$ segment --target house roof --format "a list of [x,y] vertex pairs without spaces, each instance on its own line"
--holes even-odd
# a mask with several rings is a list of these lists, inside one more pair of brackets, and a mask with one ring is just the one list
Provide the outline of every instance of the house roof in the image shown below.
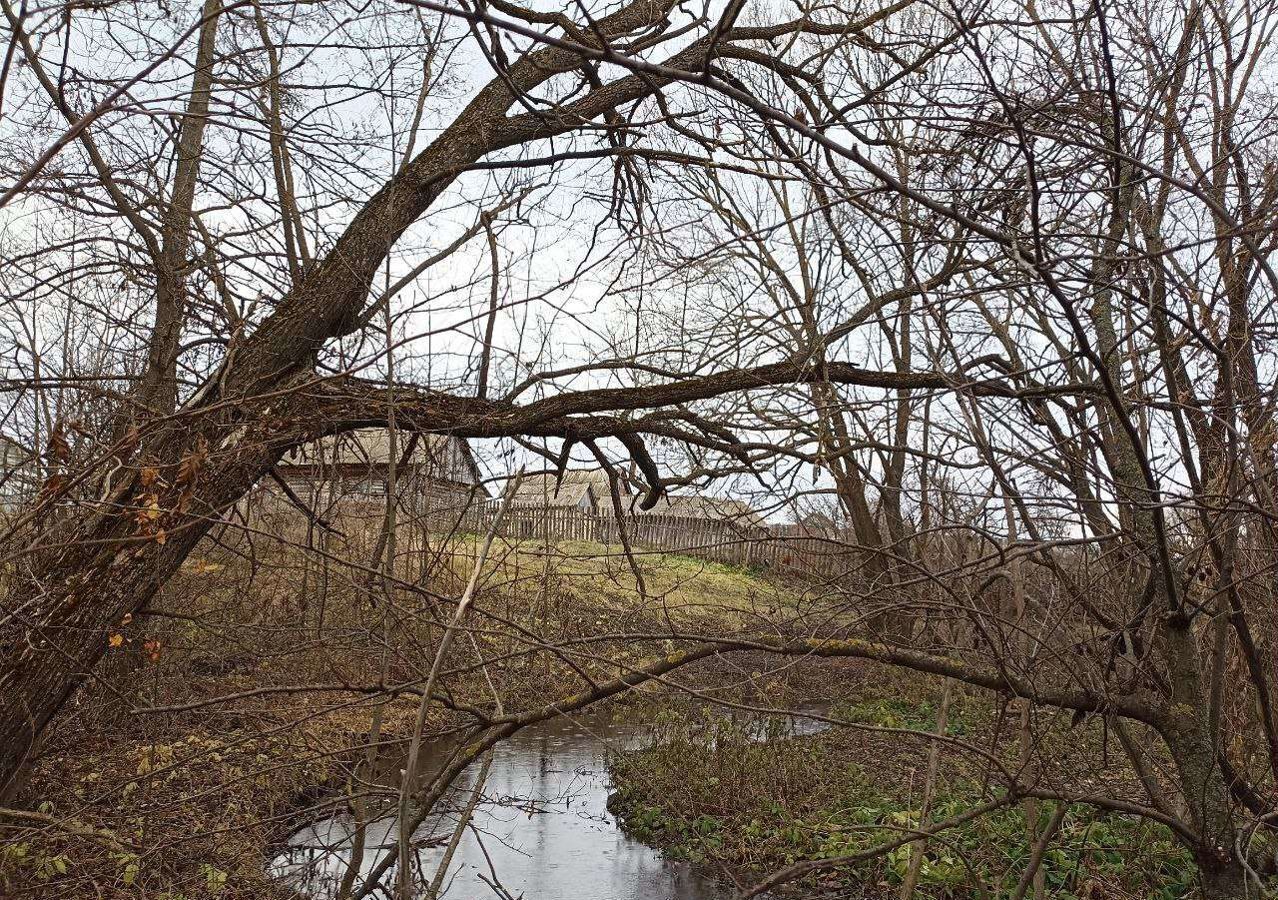
[[651,510],[641,510],[636,507],[635,512],[639,514],[656,515],[668,515],[710,519],[744,525],[763,526],[767,523],[762,515],[747,503],[739,500],[701,495],[679,494],[665,494]]
[[[536,498],[540,503],[544,497],[554,498],[557,493],[561,496],[571,488],[574,496],[579,499],[583,495],[579,489],[582,485],[589,485],[597,502],[608,502],[611,494],[608,473],[600,468],[564,469],[561,479],[558,473],[546,472],[523,476],[516,497],[521,498],[525,497]],[[624,476],[619,473],[618,488],[623,498],[630,496],[630,488]]]
[[[580,504],[583,498],[591,495],[591,505],[600,505],[607,509],[611,507],[609,480],[604,469],[565,469],[560,480],[554,472],[523,476],[511,504],[526,506],[574,507]],[[766,526],[765,518],[745,501],[693,494],[665,494],[652,510],[640,510],[638,504],[629,500],[629,491],[623,479],[618,479],[625,509],[636,514],[677,516],[715,520],[750,526]]]
[[[367,428],[336,435],[326,436],[293,449],[280,462],[280,468],[299,465],[349,465],[382,466],[390,464],[390,436],[387,428]],[[450,435],[422,434],[408,463],[433,468],[446,479],[480,485],[482,478],[468,442]],[[398,435],[398,463],[402,458],[410,437],[406,432]]]
[[833,531],[837,529],[836,524],[829,514],[819,511],[814,511],[808,513],[797,519],[796,523],[804,528],[812,531],[825,532]]
[[[566,477],[580,469],[566,472],[563,482],[557,486],[553,474],[526,476],[520,482],[510,502],[517,505],[535,505],[557,507],[571,507],[580,504],[583,499],[590,499],[590,505],[596,505],[600,495],[593,481],[588,478]],[[606,487],[606,474],[603,480]]]
[[[590,484],[599,498],[610,492],[608,473],[600,468],[582,468],[580,469],[565,469],[560,479],[557,473],[550,472],[524,476],[520,487],[531,484],[537,484],[540,491],[543,483],[549,485],[552,492],[557,481],[563,485],[576,484]],[[623,494],[629,494],[629,486],[619,472],[618,486]]]

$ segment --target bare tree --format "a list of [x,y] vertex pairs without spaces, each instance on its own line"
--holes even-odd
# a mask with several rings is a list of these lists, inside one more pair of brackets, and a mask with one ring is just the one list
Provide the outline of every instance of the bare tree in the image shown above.
[[[853,658],[934,675],[1017,701],[1022,756],[985,804],[873,849],[881,855],[1017,801],[1084,803],[1165,824],[1194,856],[1204,898],[1249,897],[1271,863],[1278,728],[1274,691],[1275,440],[1272,355],[1275,201],[1270,3],[1028,3],[803,7],[793,16],[746,2],[696,8],[645,0],[550,14],[505,1],[473,6],[420,0],[360,10],[209,1],[175,27],[161,9],[5,9],[12,51],[3,71],[6,283],[12,431],[40,441],[43,487],[5,531],[6,591],[0,630],[0,781],[12,791],[50,722],[89,680],[119,624],[141,613],[192,552],[295,447],[357,429],[510,441],[564,469],[576,449],[605,464],[616,510],[622,465],[649,508],[671,487],[734,476],[783,495],[830,492],[851,523],[850,564],[811,607],[738,632],[709,634],[674,622],[634,640],[678,647],[606,677],[580,669],[581,690],[474,716],[468,742],[414,799],[428,812],[458,774],[516,731],[730,653]],[[1094,784],[1040,740],[1061,713],[1115,729],[1145,797]],[[397,520],[391,495],[372,572],[392,591]],[[404,681],[422,694],[415,741],[439,689],[447,630],[427,676]],[[748,894],[867,857],[803,861],[764,880]],[[577,662],[572,639],[527,634],[505,621],[512,640]],[[404,821],[399,842],[355,895],[369,895],[410,842]],[[1059,817],[1033,843],[1040,862]]]

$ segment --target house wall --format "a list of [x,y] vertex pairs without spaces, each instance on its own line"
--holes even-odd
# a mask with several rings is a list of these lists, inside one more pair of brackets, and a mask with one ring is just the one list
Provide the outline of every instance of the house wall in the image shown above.
[[6,441],[0,441],[0,509],[9,512],[17,509],[33,498],[39,489],[39,467],[29,451],[17,444]]
[[424,450],[418,452],[425,456],[425,462],[437,480],[465,485],[477,484],[479,480],[465,443],[456,439],[447,440],[429,443]]

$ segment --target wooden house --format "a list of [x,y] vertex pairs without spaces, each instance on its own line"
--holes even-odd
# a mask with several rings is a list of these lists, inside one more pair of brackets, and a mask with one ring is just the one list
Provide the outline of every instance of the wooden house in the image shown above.
[[[298,498],[321,509],[335,504],[354,505],[384,504],[391,468],[391,444],[388,429],[370,428],[328,437],[300,446],[288,454],[275,468],[279,477]],[[396,495],[405,509],[422,513],[463,511],[473,500],[487,496],[480,471],[467,441],[447,435],[417,435],[399,433],[395,456]],[[264,485],[269,492],[283,493],[277,482]]]
[[[573,509],[585,513],[611,512],[612,505],[608,474],[603,469],[566,469],[561,478],[555,473],[543,473],[524,476],[511,500],[511,506],[540,507],[552,509]],[[618,486],[624,501],[629,495],[629,489],[624,480],[619,478]]]

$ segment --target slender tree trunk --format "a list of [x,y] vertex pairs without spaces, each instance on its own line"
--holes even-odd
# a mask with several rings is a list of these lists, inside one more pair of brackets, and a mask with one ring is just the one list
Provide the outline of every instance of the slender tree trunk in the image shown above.
[[186,306],[186,279],[194,203],[212,92],[213,66],[218,23],[221,11],[221,0],[206,0],[202,10],[204,23],[200,33],[191,92],[180,130],[172,196],[162,224],[162,252],[157,262],[157,282],[155,319],[148,347],[147,365],[138,392],[139,402],[161,414],[171,413],[177,402],[177,361]]
[[1192,848],[1199,870],[1205,898],[1244,898],[1246,885],[1243,867],[1234,855],[1237,832],[1233,800],[1220,773],[1206,703],[1205,687],[1194,649],[1196,638],[1189,624],[1172,620],[1161,627],[1160,639],[1167,662],[1172,692],[1160,730],[1175,763],[1178,782],[1189,817],[1198,836],[1197,845]]
[[[932,824],[931,817],[939,768],[941,741],[930,741],[923,798],[918,829],[923,829]],[[900,900],[912,900],[927,850],[927,839],[922,839],[909,845],[910,857],[906,873],[899,894]],[[936,720],[935,735],[944,736],[948,726],[948,716],[952,685],[951,679],[944,679]]]

